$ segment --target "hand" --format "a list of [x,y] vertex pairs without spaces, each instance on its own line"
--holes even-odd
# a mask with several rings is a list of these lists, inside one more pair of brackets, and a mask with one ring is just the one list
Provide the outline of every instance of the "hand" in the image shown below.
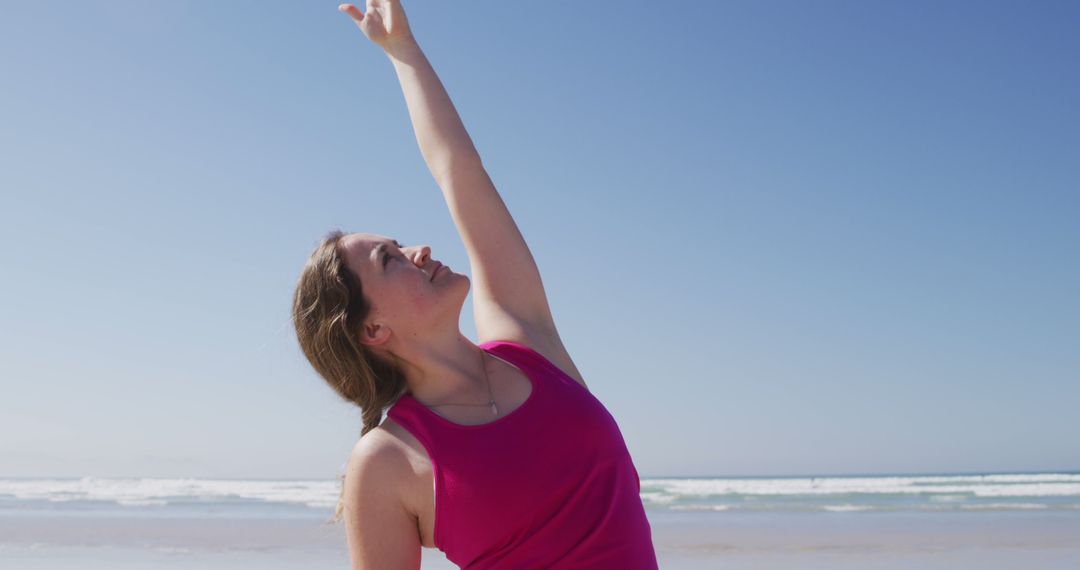
[[340,4],[338,9],[352,18],[356,24],[368,38],[389,53],[394,46],[414,41],[404,10],[399,0],[367,0],[367,10],[364,14],[356,7],[350,4]]

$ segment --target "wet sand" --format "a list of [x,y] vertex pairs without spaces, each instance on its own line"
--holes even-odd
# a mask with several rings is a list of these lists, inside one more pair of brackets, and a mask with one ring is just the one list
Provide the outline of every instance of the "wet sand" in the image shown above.
[[[1080,511],[953,513],[739,513],[649,511],[660,567],[678,570],[706,568],[782,569],[787,568],[843,570],[873,568],[891,570],[905,568],[936,569],[1073,569],[1080,556]],[[3,567],[36,570],[71,568],[150,568],[187,569],[263,568],[272,570],[349,567],[343,527],[311,519],[210,518],[91,516],[16,516],[0,515],[0,559]],[[436,550],[423,549],[424,570],[457,568]]]

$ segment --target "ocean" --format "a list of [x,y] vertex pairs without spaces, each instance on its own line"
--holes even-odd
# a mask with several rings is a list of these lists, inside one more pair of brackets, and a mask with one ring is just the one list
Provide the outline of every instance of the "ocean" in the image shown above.
[[[646,509],[727,512],[807,512],[904,511],[925,512],[1015,510],[1080,510],[1080,473],[1033,473],[1029,474],[989,474],[790,477],[687,477],[641,478],[641,497]],[[85,477],[76,479],[0,479],[0,512],[7,516],[33,516],[37,514],[98,515],[144,517],[194,516],[249,517],[325,517],[336,504],[340,486],[335,480],[241,480]]]
[[[942,568],[1013,567],[999,564],[1016,563],[1028,568],[1076,568],[1067,561],[1080,560],[1080,472],[1017,473],[772,477],[642,477],[641,491],[662,568],[768,568],[773,567],[872,568],[933,567],[939,561]],[[37,569],[79,567],[272,568],[349,567],[342,524],[327,524],[338,498],[339,484],[334,480],[231,480],[175,478],[8,478],[0,479],[0,567]],[[453,568],[438,551],[424,548],[424,568]]]

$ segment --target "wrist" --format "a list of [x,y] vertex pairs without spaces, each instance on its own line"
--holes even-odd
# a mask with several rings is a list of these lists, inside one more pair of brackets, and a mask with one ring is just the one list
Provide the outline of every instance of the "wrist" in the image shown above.
[[412,35],[408,35],[388,42],[384,47],[384,51],[389,58],[393,59],[402,59],[420,51],[419,45]]

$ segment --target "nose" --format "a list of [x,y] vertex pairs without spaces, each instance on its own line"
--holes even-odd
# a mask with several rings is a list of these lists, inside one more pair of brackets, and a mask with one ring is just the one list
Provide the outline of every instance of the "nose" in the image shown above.
[[431,250],[429,246],[424,245],[414,250],[413,259],[414,263],[422,267],[426,265],[430,256],[430,252]]

